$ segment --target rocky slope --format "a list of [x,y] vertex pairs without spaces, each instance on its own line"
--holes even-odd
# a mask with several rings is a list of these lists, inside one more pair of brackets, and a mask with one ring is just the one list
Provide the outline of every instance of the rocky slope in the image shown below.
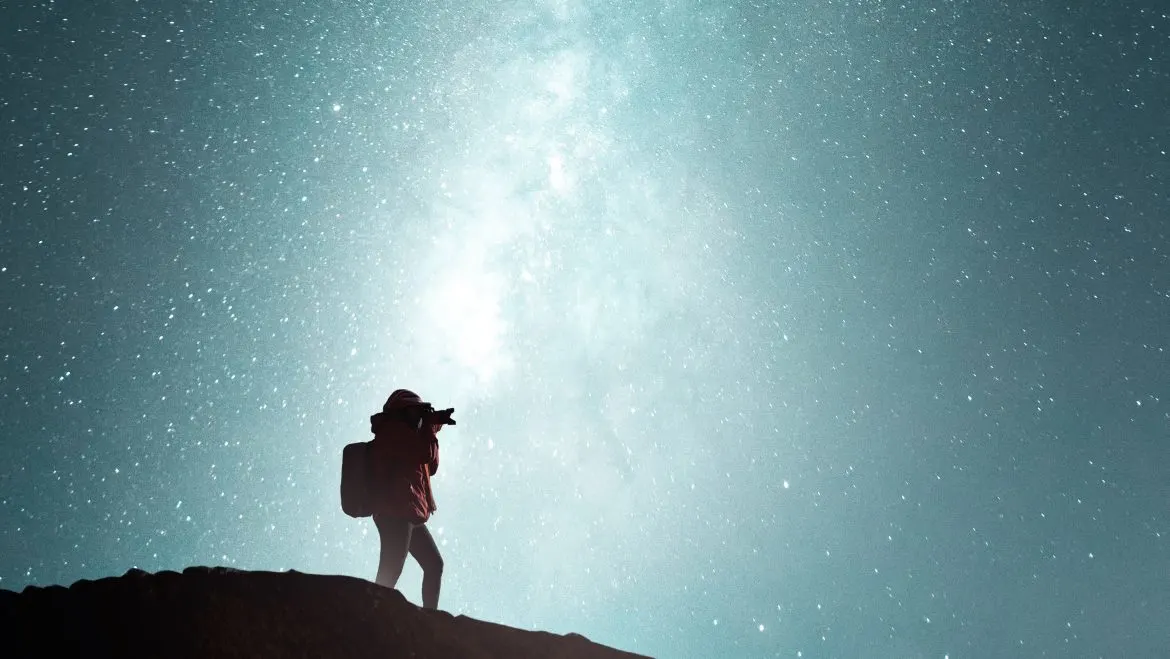
[[637,656],[591,642],[582,636],[532,632],[417,607],[398,592],[352,577],[194,567],[182,571],[151,574],[134,570],[121,577],[79,582],[70,587],[28,587],[22,593],[0,590],[0,628],[7,657],[57,656],[112,657],[242,657],[261,659],[284,657],[370,659],[409,657],[417,659],[553,657],[567,659],[633,659]]

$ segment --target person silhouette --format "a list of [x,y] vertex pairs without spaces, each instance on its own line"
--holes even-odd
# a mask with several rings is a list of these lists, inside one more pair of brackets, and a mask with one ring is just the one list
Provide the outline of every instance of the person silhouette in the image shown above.
[[378,568],[375,583],[393,589],[401,575],[407,555],[413,556],[423,571],[422,590],[423,608],[437,609],[444,562],[426,523],[437,510],[430,480],[439,467],[438,433],[446,423],[454,426],[453,409],[437,411],[412,391],[400,388],[391,394],[381,410],[370,418],[374,439],[371,444],[371,474],[373,487],[372,516],[379,534],[380,548]]

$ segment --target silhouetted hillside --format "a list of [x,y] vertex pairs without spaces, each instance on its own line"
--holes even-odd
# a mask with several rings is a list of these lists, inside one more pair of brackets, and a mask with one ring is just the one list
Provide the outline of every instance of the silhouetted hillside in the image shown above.
[[133,569],[124,576],[75,583],[72,587],[28,587],[22,593],[0,590],[0,620],[5,656],[164,657],[172,658],[205,657],[381,659],[408,657],[417,659],[553,657],[567,659],[633,659],[637,656],[591,642],[582,636],[525,631],[443,612],[423,610],[407,601],[400,593],[357,578],[286,572],[251,572],[222,568],[192,567],[180,572],[148,573]]

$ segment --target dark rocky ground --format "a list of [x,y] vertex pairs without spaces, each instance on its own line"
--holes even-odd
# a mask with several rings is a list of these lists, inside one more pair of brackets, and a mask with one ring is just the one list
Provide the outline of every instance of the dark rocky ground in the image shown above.
[[633,659],[640,657],[591,642],[582,636],[525,631],[439,611],[422,610],[399,593],[353,577],[283,572],[252,572],[221,568],[192,567],[181,572],[149,573],[133,570],[120,577],[78,582],[70,587],[28,587],[22,593],[0,590],[0,631],[4,657],[242,657],[261,659],[284,657],[370,659],[408,657],[418,659],[552,657],[566,659]]

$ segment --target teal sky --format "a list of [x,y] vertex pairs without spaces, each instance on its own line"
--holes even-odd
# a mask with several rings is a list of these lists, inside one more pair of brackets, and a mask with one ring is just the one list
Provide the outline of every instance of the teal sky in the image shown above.
[[[456,411],[457,426],[443,431],[434,530],[446,562],[442,609],[519,627],[570,633],[654,657],[1157,657],[1170,642],[1168,389],[1170,124],[1170,15],[1155,3],[1069,8],[1058,3],[525,1],[490,3],[115,2],[33,3],[0,9],[0,564],[0,589],[202,564],[374,577],[378,546],[372,523],[345,517],[338,501],[341,447],[368,438],[368,417],[399,386]],[[411,562],[399,587],[417,603],[420,574]]]

